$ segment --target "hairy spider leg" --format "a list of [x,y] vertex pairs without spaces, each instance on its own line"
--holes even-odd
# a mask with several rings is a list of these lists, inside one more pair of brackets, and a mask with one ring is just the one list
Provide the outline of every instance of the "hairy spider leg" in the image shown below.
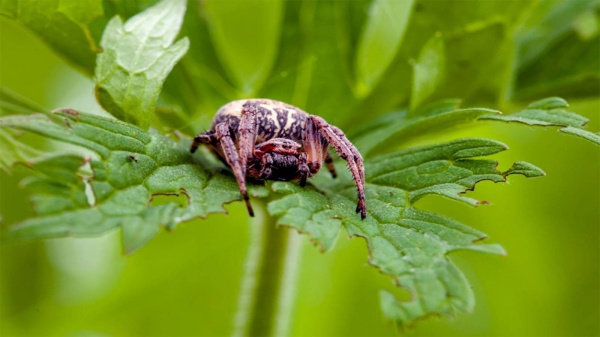
[[242,109],[238,132],[239,136],[238,144],[239,146],[239,153],[242,176],[246,177],[247,163],[249,158],[254,154],[254,150],[256,139],[257,130],[256,123],[256,115],[257,111],[256,104],[249,101],[244,104]]
[[210,131],[205,133],[195,136],[193,142],[191,146],[190,151],[192,153],[196,152],[196,151],[200,144],[209,144],[213,143],[213,138],[209,133]]
[[333,160],[330,153],[329,154],[329,150],[326,151],[325,163],[333,178],[337,178],[337,174],[333,164]]
[[304,152],[301,152],[299,156],[299,162],[300,182],[300,186],[303,187],[307,184],[306,183],[309,173],[309,170],[307,162],[308,155]]
[[306,118],[302,144],[305,152],[307,155],[307,163],[311,176],[317,173],[321,167],[321,163],[323,159],[323,149],[327,147],[322,143],[321,138],[316,125],[310,118]]
[[350,141],[346,137],[344,133],[338,128],[328,124],[323,118],[312,115],[310,117],[315,124],[319,132],[329,143],[343,159],[347,161],[350,170],[356,185],[358,193],[358,202],[356,212],[361,214],[361,219],[366,219],[366,211],[364,185],[364,169],[362,157],[358,151]]
[[242,195],[247,207],[250,216],[254,217],[254,213],[250,203],[245,182],[245,169],[242,170],[240,158],[239,157],[234,143],[231,137],[229,126],[225,121],[216,126],[217,139],[220,143],[226,160],[228,164],[232,169]]

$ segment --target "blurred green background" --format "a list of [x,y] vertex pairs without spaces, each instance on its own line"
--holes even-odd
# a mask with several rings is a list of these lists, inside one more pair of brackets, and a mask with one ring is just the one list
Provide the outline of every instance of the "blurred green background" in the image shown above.
[[[400,333],[415,336],[594,336],[600,334],[600,150],[592,144],[549,129],[509,124],[481,123],[472,127],[457,129],[415,140],[401,147],[466,137],[486,137],[506,142],[512,149],[495,157],[504,170],[515,160],[526,160],[544,169],[547,174],[545,178],[527,179],[514,175],[507,184],[481,183],[469,196],[492,201],[491,205],[472,208],[441,198],[428,198],[419,202],[418,206],[450,216],[489,234],[488,241],[501,243],[509,253],[504,257],[467,252],[450,256],[471,281],[477,300],[476,311],[453,318],[432,318]],[[181,225],[171,233],[163,232],[132,256],[122,256],[118,232],[91,239],[63,239],[2,245],[0,259],[0,334],[4,336],[217,336],[231,334],[248,238],[249,221],[245,210],[239,202],[226,206],[230,215],[217,214]],[[333,251],[322,254],[304,237],[292,333],[296,336],[394,336],[399,334],[393,325],[382,317],[378,293],[381,288],[399,293],[389,279],[366,264],[368,253],[363,240],[342,235]],[[0,16],[0,84],[49,108],[69,107],[88,112],[102,112],[94,100],[92,80],[75,70],[29,31],[13,21]],[[19,187],[19,181],[28,174],[25,167],[17,167],[10,175],[0,171],[0,212],[3,227],[31,216],[32,211],[25,191]],[[567,82],[541,93],[561,95],[571,103],[571,110],[592,119],[587,129],[598,130],[600,117],[600,88],[597,81],[586,82],[587,93],[577,90],[579,82]],[[532,90],[521,100],[488,100],[484,106],[512,111],[535,99],[545,97]],[[330,116],[349,129],[358,117],[345,120],[325,108],[336,102],[312,105],[323,110],[309,112]],[[536,75],[544,81],[544,76],[528,67],[534,75],[520,77],[524,88]],[[199,124],[210,120],[210,112],[202,111]],[[556,64],[577,63],[576,59],[555,59]],[[559,35],[563,46],[569,45],[568,33]],[[468,87],[469,78],[453,80]],[[404,43],[416,43],[417,37],[408,36]],[[474,103],[485,102],[486,98],[466,100]],[[600,71],[600,60],[596,60],[595,68]],[[476,90],[468,95],[479,97]]]

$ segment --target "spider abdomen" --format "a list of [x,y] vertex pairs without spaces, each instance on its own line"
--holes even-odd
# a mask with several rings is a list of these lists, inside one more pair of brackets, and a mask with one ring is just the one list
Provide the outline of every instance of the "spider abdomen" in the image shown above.
[[[256,141],[258,143],[266,141],[273,138],[284,138],[300,142],[302,141],[304,127],[308,114],[302,110],[293,106],[277,101],[265,99],[255,99],[251,101],[256,110],[256,124],[257,128]],[[240,120],[244,104],[250,100],[237,100],[228,103],[218,110],[212,125],[212,130],[220,123],[224,122],[228,124],[233,134],[237,134],[239,129]]]

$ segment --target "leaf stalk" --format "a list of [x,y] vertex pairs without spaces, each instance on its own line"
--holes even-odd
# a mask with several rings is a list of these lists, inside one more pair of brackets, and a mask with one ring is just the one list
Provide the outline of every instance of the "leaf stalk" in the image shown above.
[[276,219],[267,214],[264,204],[255,203],[256,216],[250,221],[250,241],[246,257],[238,302],[238,308],[234,318],[234,330],[232,336],[287,336],[291,327],[294,308],[296,283],[302,247],[299,234],[294,231],[276,226]]

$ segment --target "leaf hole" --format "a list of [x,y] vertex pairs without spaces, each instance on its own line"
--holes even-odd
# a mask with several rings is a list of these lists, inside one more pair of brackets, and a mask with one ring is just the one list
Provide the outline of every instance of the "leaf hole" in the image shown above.
[[189,203],[189,198],[187,194],[183,190],[178,193],[153,194],[149,202],[149,206],[155,206],[164,205],[170,203],[177,203],[179,208],[186,208]]
[[81,178],[84,185],[85,190],[85,194],[87,202],[90,207],[94,207],[96,204],[96,197],[91,183],[90,182],[94,177],[94,172],[91,163],[91,158],[87,157],[89,158],[85,158],[83,164],[79,167],[77,171],[77,175]]
[[89,180],[87,179],[83,179],[83,181],[85,188],[85,194],[88,204],[90,207],[94,207],[96,204],[96,198],[91,184]]
[[[386,285],[381,286],[384,290],[394,295],[395,299],[400,302],[408,302],[412,301],[416,299],[412,290],[408,287],[396,284],[396,282],[392,282],[392,284]],[[384,276],[389,279],[389,275],[382,275]]]

